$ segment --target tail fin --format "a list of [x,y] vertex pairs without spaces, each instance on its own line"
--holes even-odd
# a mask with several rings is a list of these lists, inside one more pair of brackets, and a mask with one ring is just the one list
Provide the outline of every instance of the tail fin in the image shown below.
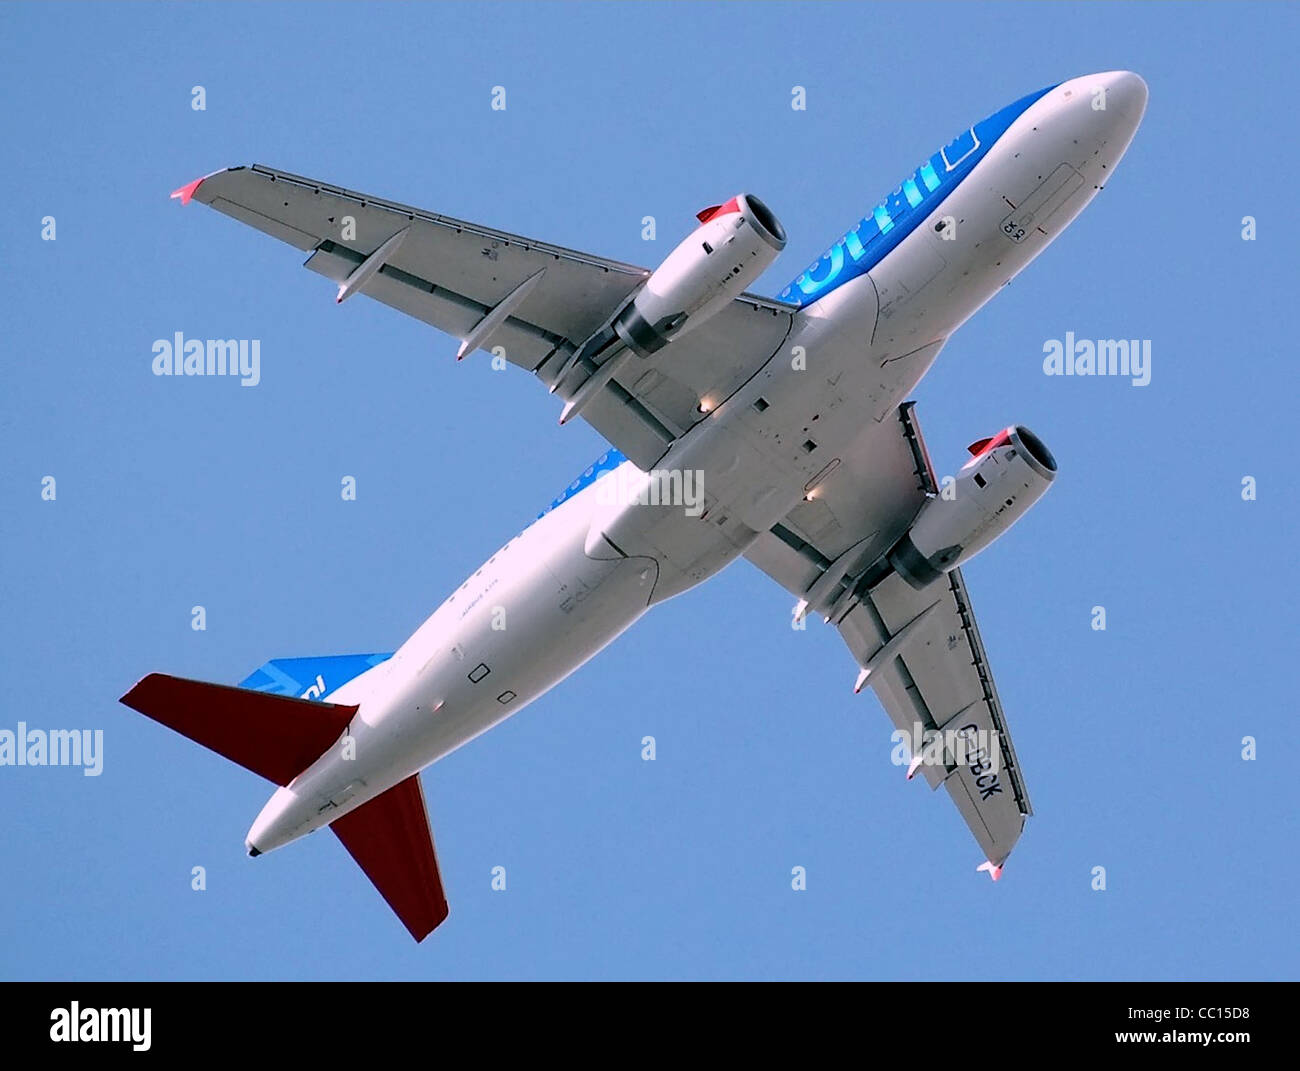
[[418,943],[448,917],[449,910],[442,885],[419,775],[415,774],[332,823],[333,830]]
[[325,752],[341,735],[359,707],[311,701],[153,673],[144,678],[119,700],[141,713],[283,787]]
[[265,663],[239,683],[241,688],[309,699],[318,699],[379,664],[392,657],[391,653],[380,653],[274,659]]
[[[328,749],[343,732],[359,708],[185,679],[156,673],[145,677],[120,699],[126,705],[283,787]],[[420,942],[449,915],[418,773],[336,820],[331,828],[415,939]]]

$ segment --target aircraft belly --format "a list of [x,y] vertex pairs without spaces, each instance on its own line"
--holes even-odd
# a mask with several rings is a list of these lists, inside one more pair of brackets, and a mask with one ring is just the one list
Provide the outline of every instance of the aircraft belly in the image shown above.
[[659,567],[653,559],[641,557],[594,561],[583,552],[590,501],[578,495],[515,538],[434,612],[373,679],[350,728],[353,758],[333,747],[295,781],[294,787],[303,824],[297,835],[335,820],[523,709],[595,655],[645,612],[656,584]]
[[[482,605],[447,632],[429,636],[427,659],[407,689],[405,707],[416,709],[414,751],[421,766],[437,759],[518,711],[573,672],[640,617],[648,607],[658,574],[657,562],[644,557],[592,560],[583,551],[587,525],[581,512],[574,511],[561,542],[522,539],[516,556],[524,565]],[[537,554],[528,568],[528,554]]]

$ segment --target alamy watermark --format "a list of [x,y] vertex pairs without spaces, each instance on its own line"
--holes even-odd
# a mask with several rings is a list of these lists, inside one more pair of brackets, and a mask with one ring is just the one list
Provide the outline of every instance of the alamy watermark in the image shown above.
[[19,721],[16,730],[0,729],[0,766],[82,766],[83,776],[97,776],[102,773],[103,759],[103,730],[29,729],[26,722]]
[[891,735],[891,761],[896,765],[907,765],[909,779],[920,766],[965,767],[970,773],[983,801],[1004,793],[999,774],[1001,747],[999,734],[970,723],[955,729],[940,730],[913,723],[912,732],[897,728]]
[[185,339],[182,332],[176,331],[172,339],[158,339],[153,344],[152,372],[157,376],[239,376],[242,386],[256,386],[260,381],[260,340],[236,339]]
[[1064,340],[1050,339],[1043,344],[1043,370],[1045,375],[1112,376],[1131,377],[1132,386],[1147,386],[1151,377],[1151,340],[1103,339],[1075,339],[1073,332],[1066,332]]
[[54,1008],[51,1012],[49,1038],[54,1042],[93,1042],[130,1043],[133,1051],[148,1051],[151,1047],[151,1008],[82,1008],[77,1001],[72,1001],[69,1007]]
[[599,478],[595,485],[596,501],[604,505],[680,506],[688,517],[700,517],[704,509],[704,470],[680,469],[655,469],[648,472],[642,472],[629,465],[624,465]]

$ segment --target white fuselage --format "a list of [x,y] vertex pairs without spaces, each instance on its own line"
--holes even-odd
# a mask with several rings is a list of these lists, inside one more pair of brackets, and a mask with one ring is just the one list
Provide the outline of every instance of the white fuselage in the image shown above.
[[[920,381],[946,339],[1055,238],[1106,182],[1137,128],[1147,96],[1141,80],[1123,71],[1066,81],[1028,107],[938,207],[880,262],[800,311],[787,343],[752,379],[674,444],[658,469],[703,474],[703,512],[678,504],[650,505],[600,491],[612,479],[624,488],[649,479],[627,463],[558,505],[499,550],[388,659],[325,697],[332,703],[360,705],[346,736],[287,786],[278,789],[249,830],[248,847],[268,852],[340,817],[521,710],[600,651],[653,605],[698,584],[729,564],[798,504],[828,457],[862,446],[894,411]],[[1012,239],[1004,231],[1015,206],[1032,205],[1049,177],[1065,163],[1084,180],[1051,212],[1050,223]],[[761,420],[753,405],[761,396],[783,420]],[[811,426],[821,447],[815,461],[802,446]],[[934,225],[947,218],[957,238],[946,241]],[[1105,109],[1096,109],[1097,89],[1104,88]]]

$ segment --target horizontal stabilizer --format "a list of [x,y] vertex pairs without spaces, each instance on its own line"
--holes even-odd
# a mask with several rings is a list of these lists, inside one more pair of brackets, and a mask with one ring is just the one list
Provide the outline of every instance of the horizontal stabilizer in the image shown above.
[[275,659],[265,663],[241,682],[239,688],[309,699],[319,699],[375,666],[391,658],[391,653],[358,654]]
[[130,707],[277,784],[286,786],[341,736],[358,707],[315,702],[155,673],[144,678],[119,700]]
[[415,774],[332,823],[333,830],[418,943],[448,917],[449,909],[443,890],[419,775]]

